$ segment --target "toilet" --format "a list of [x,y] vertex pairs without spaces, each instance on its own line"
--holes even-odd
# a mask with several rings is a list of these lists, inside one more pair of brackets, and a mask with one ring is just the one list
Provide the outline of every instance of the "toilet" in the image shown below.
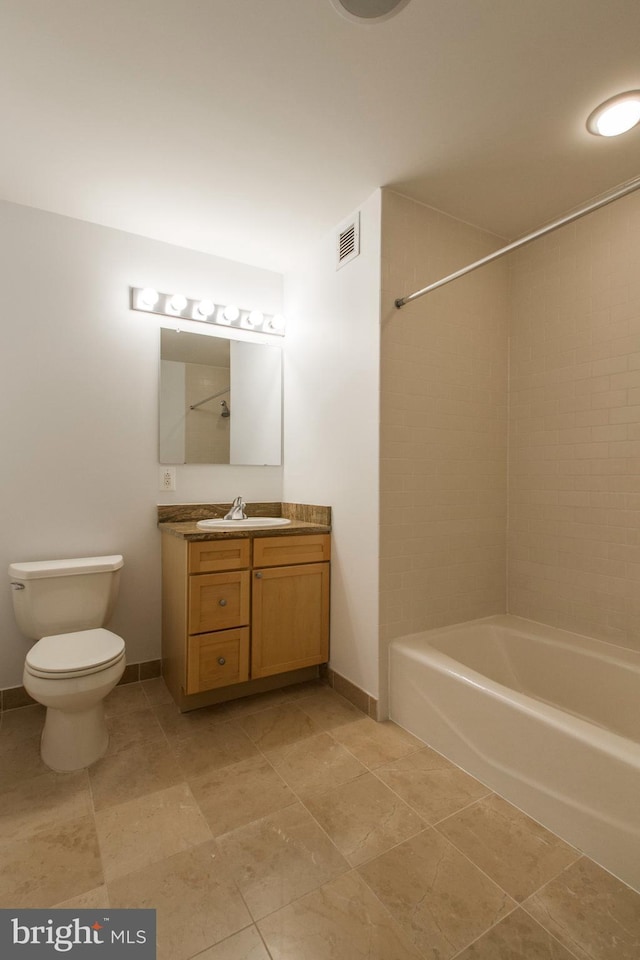
[[17,563],[9,565],[14,612],[20,630],[27,637],[37,641],[27,653],[23,676],[24,689],[35,700],[47,708],[41,744],[41,758],[53,771],[72,771],[88,766],[105,754],[109,738],[104,716],[104,699],[122,677],[125,667],[125,645],[123,639],[102,626],[110,618],[116,599],[123,559],[120,555]]

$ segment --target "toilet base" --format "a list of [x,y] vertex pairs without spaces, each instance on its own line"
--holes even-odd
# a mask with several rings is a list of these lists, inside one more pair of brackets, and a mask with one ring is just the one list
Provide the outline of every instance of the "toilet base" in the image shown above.
[[122,676],[125,668],[124,652],[119,661],[95,673],[74,677],[43,677],[31,674],[26,665],[23,675],[24,688],[32,698],[47,708],[41,743],[41,755],[45,764],[55,771],[66,772],[84,768],[98,760],[106,751],[109,740],[104,711],[104,699],[114,688]]
[[87,767],[102,757],[107,750],[109,739],[104,713],[104,707],[102,701],[87,709],[76,712],[63,711],[48,706],[41,741],[41,757],[45,764],[56,772],[68,772]]

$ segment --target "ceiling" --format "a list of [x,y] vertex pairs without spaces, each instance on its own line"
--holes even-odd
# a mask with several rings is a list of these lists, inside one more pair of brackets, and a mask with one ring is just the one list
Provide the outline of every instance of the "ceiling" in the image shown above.
[[388,186],[510,240],[640,172],[640,127],[612,141],[589,135],[583,123],[594,105],[618,92],[640,87],[640,2],[625,0],[412,0],[393,19],[369,25],[341,18],[329,0],[52,0],[0,0],[0,118],[4,139],[0,155],[0,197],[279,271],[289,269],[301,247],[335,226],[379,186]]

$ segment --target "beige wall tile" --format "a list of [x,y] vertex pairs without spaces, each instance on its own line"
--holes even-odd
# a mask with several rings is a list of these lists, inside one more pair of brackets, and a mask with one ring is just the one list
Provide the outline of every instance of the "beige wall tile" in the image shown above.
[[[566,227],[510,257],[510,330],[511,396],[509,430],[510,449],[509,612],[638,649],[640,641],[625,604],[637,583],[632,556],[623,550],[632,547],[637,526],[636,506],[626,502],[621,493],[637,489],[640,434],[640,388],[638,350],[640,291],[636,279],[640,265],[640,198],[633,195],[580,221],[580,230]],[[544,357],[545,367],[524,366],[528,356]],[[539,415],[546,419],[542,429],[534,419]],[[565,278],[560,272],[571,263]]]
[[[381,659],[385,663],[387,641],[410,628],[422,629],[462,619],[459,611],[470,617],[505,611],[506,444],[507,370],[507,270],[503,265],[494,265],[397,311],[393,299],[501,246],[496,238],[385,189],[382,208],[383,316],[381,343],[381,465],[380,564],[408,555],[434,558],[423,577],[415,577],[412,570],[400,570],[395,578],[381,577]],[[468,547],[462,554],[451,545],[454,539]],[[486,565],[489,553],[496,566]]]

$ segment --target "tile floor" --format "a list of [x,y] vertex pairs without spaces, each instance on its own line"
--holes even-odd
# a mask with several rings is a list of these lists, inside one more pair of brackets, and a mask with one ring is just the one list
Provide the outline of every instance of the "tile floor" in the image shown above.
[[106,701],[111,740],[107,755],[88,770],[63,775],[50,772],[39,760],[39,734],[44,713],[38,705],[5,712],[0,727],[0,907],[157,907],[160,960],[416,960],[636,960],[640,955],[640,896],[393,723],[376,724],[331,689],[315,682],[180,716],[160,678],[118,687]]

